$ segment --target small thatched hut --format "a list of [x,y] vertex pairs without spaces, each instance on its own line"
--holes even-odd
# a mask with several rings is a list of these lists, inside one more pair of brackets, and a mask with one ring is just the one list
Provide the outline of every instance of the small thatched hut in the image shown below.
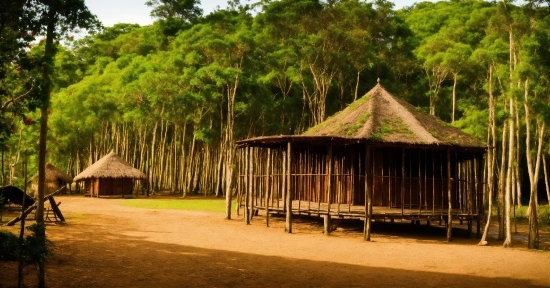
[[79,174],[73,179],[76,182],[84,181],[84,193],[93,197],[107,196],[128,195],[132,195],[133,193],[134,184],[136,180],[145,179],[146,175],[128,163],[112,151]]
[[331,217],[361,219],[365,221],[365,239],[370,239],[370,224],[373,219],[404,219],[413,221],[426,220],[442,220],[448,223],[448,238],[451,239],[452,218],[467,221],[470,233],[473,222],[477,222],[478,234],[483,210],[483,164],[486,147],[481,141],[395,97],[378,84],[364,96],[351,104],[347,108],[301,135],[283,135],[252,138],[237,142],[238,178],[238,192],[245,209],[245,219],[248,223],[255,210],[266,210],[266,215],[279,212],[287,214],[287,232],[292,232],[292,213],[324,217],[327,235]]
[[[45,169],[45,193],[46,195],[54,192],[60,189],[69,185],[73,182],[73,178],[53,165],[47,162]],[[37,194],[38,190],[38,174],[33,177],[32,188]]]

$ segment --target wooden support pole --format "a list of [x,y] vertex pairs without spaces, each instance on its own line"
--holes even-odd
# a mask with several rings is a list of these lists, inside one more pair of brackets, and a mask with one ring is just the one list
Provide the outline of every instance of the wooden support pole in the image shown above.
[[468,215],[469,219],[468,224],[468,234],[469,238],[472,238],[472,234],[473,214],[474,203],[475,187],[475,153],[472,153],[472,159],[469,166],[470,167],[470,171],[468,195]]
[[251,149],[250,147],[246,147],[245,154],[245,174],[246,190],[244,199],[245,203],[244,212],[244,217],[246,225],[250,225],[250,212],[249,201],[248,201],[250,193],[252,180],[251,177],[251,171],[250,167],[251,159],[250,161],[251,156],[251,152],[250,154]]
[[54,213],[54,215],[56,215],[59,220],[64,222],[65,220],[64,216],[62,215],[61,211],[58,206],[56,202],[55,201],[53,196],[48,196],[48,199],[50,203],[50,205]]
[[368,145],[366,149],[365,180],[365,211],[364,234],[364,241],[371,241],[371,229],[372,207],[372,192],[371,187],[373,179],[372,174],[373,173],[372,168],[371,150]]
[[324,234],[327,236],[329,236],[331,232],[331,215],[329,214],[323,216],[324,220]]
[[450,242],[452,241],[452,195],[451,197],[452,192],[452,188],[451,169],[451,156],[450,151],[451,150],[447,149],[447,171],[448,199],[448,211],[447,232],[447,241]]
[[331,197],[332,191],[332,177],[333,171],[332,173],[333,162],[332,143],[331,143],[328,148],[328,160],[327,175],[328,179],[327,186],[327,212],[330,216],[331,205],[331,201],[332,201]]
[[287,172],[286,178],[287,178],[286,201],[286,219],[285,232],[292,233],[292,186],[291,169],[292,149],[292,146],[290,140],[287,144],[287,170],[286,168]]
[[266,178],[266,186],[267,186],[265,206],[266,206],[266,226],[269,227],[269,208],[270,196],[272,192],[272,187],[271,189],[272,184],[271,177],[272,172],[271,165],[271,150],[272,149],[268,148],[267,153],[267,157]]
[[401,148],[401,217],[403,217],[405,208],[405,148]]
[[259,156],[257,152],[258,149],[252,148],[251,146],[250,156],[249,154],[250,160],[250,168],[249,166],[250,172],[251,186],[249,198],[249,210],[250,208],[249,214],[250,222],[255,215],[255,202],[256,196],[255,194],[258,189],[255,174],[255,169],[254,171],[255,165],[255,159]]

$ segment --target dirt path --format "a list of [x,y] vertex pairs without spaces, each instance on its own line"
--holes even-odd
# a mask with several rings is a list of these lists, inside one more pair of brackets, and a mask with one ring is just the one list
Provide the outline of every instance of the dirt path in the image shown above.
[[[528,251],[522,242],[521,233],[517,237],[517,248],[505,249],[494,239],[489,247],[476,247],[477,239],[458,238],[451,244],[445,242],[444,228],[419,226],[407,224],[373,223],[373,242],[364,242],[359,232],[350,227],[337,230],[329,237],[323,235],[321,225],[295,222],[293,234],[284,233],[284,219],[272,219],[270,227],[265,227],[264,217],[253,218],[252,225],[245,225],[243,219],[223,220],[223,214],[169,210],[136,209],[120,205],[121,200],[87,198],[79,197],[59,197],[67,223],[63,225],[48,225],[46,234],[55,244],[54,250],[55,256],[47,261],[47,287],[297,287],[550,287],[550,252]],[[0,262],[0,287],[16,287],[16,263]],[[25,284],[32,287],[37,282],[32,266],[26,270]]]

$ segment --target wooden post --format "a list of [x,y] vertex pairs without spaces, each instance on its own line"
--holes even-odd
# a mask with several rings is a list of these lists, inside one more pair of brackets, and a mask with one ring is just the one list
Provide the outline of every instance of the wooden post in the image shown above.
[[447,171],[448,199],[448,211],[447,232],[447,241],[450,242],[452,241],[452,200],[451,195],[452,189],[451,168],[450,151],[451,150],[447,149]]
[[270,196],[272,192],[271,185],[272,187],[271,175],[272,171],[271,170],[271,150],[272,149],[268,148],[267,153],[267,159],[266,178],[267,186],[265,206],[266,206],[266,226],[269,227],[269,206]]
[[58,206],[56,202],[55,201],[53,196],[49,196],[47,197],[50,203],[50,205],[55,215],[56,215],[59,220],[64,222],[65,220],[64,216],[62,215],[61,211]]
[[251,182],[250,187],[250,191],[248,199],[249,199],[249,221],[251,221],[254,216],[255,210],[255,193],[258,189],[255,175],[255,169],[254,171],[255,165],[255,157],[258,156],[257,150],[260,150],[251,147],[250,150],[250,156],[249,154],[250,162],[250,167],[249,165],[250,173],[250,180]]
[[474,200],[473,198],[475,194],[474,192],[475,188],[475,153],[472,153],[472,159],[470,162],[470,175],[469,179],[468,200],[468,233],[469,238],[473,238],[472,237],[473,212]]
[[246,225],[250,225],[250,215],[249,204],[248,200],[250,193],[251,187],[250,159],[251,155],[250,151],[251,149],[250,147],[246,147],[245,154],[245,174],[246,190],[244,199],[245,203],[244,212],[244,217]]
[[286,220],[285,231],[289,233],[292,233],[292,195],[291,166],[292,168],[291,163],[292,155],[291,144],[290,140],[287,144],[287,170],[286,168],[287,172],[286,178],[287,178],[286,201]]
[[371,226],[372,210],[372,194],[371,185],[373,180],[372,173],[372,167],[371,150],[368,145],[366,149],[365,180],[365,211],[364,234],[364,241],[370,241]]
[[327,236],[329,236],[331,232],[331,218],[330,214],[323,216],[324,220],[324,234]]
[[405,207],[405,148],[401,148],[401,216],[402,218],[404,213]]
[[483,196],[479,198],[480,194],[484,195],[483,190],[482,181],[478,181],[480,180],[478,178],[480,173],[482,178],[484,173],[480,171],[481,167],[483,167],[483,161],[481,157],[480,158],[481,161],[478,161],[477,157],[478,156],[474,154],[475,156],[475,160],[474,165],[476,168],[475,178],[475,182],[477,186],[475,190],[477,202],[476,200],[476,209],[477,207],[476,214],[477,214],[476,221],[476,227],[477,231],[476,232],[476,236],[478,239],[481,238],[481,222],[480,220],[483,214]]
[[[281,195],[283,203],[283,211],[287,211],[286,201],[287,185],[287,158],[288,151],[287,150],[287,154],[281,153],[282,159],[282,172],[281,177],[282,183],[281,187],[282,191]],[[283,150],[283,147],[281,147],[281,150]]]
[[331,205],[331,201],[332,201],[331,197],[332,187],[332,168],[333,166],[332,143],[331,143],[328,148],[328,157],[327,178],[328,176],[327,183],[327,214],[330,215]]

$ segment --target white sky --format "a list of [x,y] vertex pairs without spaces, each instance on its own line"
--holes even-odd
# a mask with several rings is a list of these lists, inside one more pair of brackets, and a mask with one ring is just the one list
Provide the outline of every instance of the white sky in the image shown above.
[[[99,19],[105,27],[110,27],[117,23],[136,23],[142,26],[152,24],[154,20],[149,16],[150,12],[150,8],[145,5],[146,0],[84,0],[87,6],[93,14],[97,15]],[[205,16],[215,10],[218,5],[222,9],[227,7],[227,0],[201,0],[201,5]],[[395,9],[411,5],[416,2],[420,2],[423,0],[394,0],[395,5]],[[253,3],[256,1],[245,0],[241,0],[242,4]]]

